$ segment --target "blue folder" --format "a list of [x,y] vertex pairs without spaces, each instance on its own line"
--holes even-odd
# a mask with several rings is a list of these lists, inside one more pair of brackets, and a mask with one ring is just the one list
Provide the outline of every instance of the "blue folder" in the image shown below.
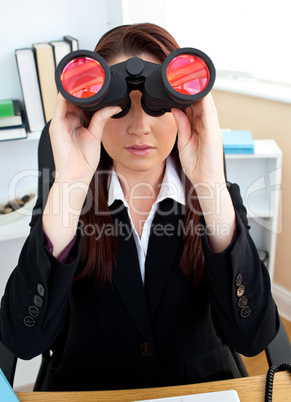
[[223,143],[225,155],[230,153],[235,154],[254,154],[254,141],[252,137],[252,134],[250,130],[222,130],[223,138]]
[[11,402],[19,402],[19,400],[9,383],[5,376],[3,372],[0,367],[0,401]]

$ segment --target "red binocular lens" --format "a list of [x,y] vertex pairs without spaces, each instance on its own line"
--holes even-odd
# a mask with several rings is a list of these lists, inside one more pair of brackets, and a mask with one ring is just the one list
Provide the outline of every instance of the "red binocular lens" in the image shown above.
[[174,90],[182,94],[189,95],[194,95],[203,91],[207,87],[210,78],[210,74],[207,66],[205,62],[200,58],[194,55],[190,54],[181,54],[171,60],[167,68],[167,78],[169,83]]
[[103,68],[98,61],[88,57],[84,57],[82,58],[76,58],[72,60],[67,64],[63,70],[60,78],[63,86],[67,93],[77,98],[85,98],[90,97],[98,93],[102,87],[104,83],[105,79],[105,73]]
[[158,116],[170,111],[172,107],[184,109],[203,97],[211,90],[215,79],[215,69],[213,63],[207,55],[199,50],[191,48],[182,48],[176,50],[166,57],[165,61],[161,64],[151,63],[135,57],[109,67],[101,56],[93,52],[82,50],[70,53],[61,60],[56,70],[56,83],[59,90],[67,100],[90,113],[107,106],[118,105],[123,109],[116,117],[122,117],[127,113],[130,107],[130,98],[129,93],[133,90],[138,90],[142,92],[142,106],[145,112],[153,116]]

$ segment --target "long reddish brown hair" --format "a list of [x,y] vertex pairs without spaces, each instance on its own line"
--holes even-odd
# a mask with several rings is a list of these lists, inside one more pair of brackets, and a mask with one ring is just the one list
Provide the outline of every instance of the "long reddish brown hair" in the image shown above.
[[[137,56],[141,54],[147,54],[153,56],[162,63],[167,55],[179,47],[174,38],[164,29],[156,25],[148,23],[125,25],[114,28],[102,36],[94,50],[105,59],[107,63],[120,55]],[[111,283],[112,272],[118,254],[117,237],[103,235],[97,241],[95,236],[84,235],[83,240],[80,265],[82,269],[74,279],[87,279],[95,290],[102,289],[106,284]],[[89,194],[93,196],[94,201],[90,209],[84,212],[81,217],[82,227],[108,227],[105,225],[113,225],[113,220],[110,214],[107,202],[108,198],[108,174],[114,163],[101,145],[101,157],[96,173],[91,182]],[[204,276],[204,260],[199,233],[195,235],[190,231],[184,235],[184,245],[180,265],[181,270],[189,279],[193,280],[194,285],[198,285]],[[176,169],[185,186],[186,209],[184,226],[186,229],[190,223],[192,227],[198,227],[199,223],[200,207],[197,197],[192,197],[195,192],[189,180],[183,175],[176,142],[171,153],[174,159]],[[88,126],[91,117],[83,112],[83,125]],[[192,125],[192,114],[189,109],[185,111]],[[96,202],[98,206],[98,211],[103,213],[96,213]],[[188,197],[191,191],[192,196]]]

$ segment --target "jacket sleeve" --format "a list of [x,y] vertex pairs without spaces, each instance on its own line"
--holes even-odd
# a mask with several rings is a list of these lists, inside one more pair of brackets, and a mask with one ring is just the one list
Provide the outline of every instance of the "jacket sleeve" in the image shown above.
[[275,336],[279,328],[279,324],[277,308],[272,297],[269,273],[265,265],[261,262],[255,245],[249,233],[250,227],[247,220],[245,207],[243,205],[238,185],[234,184],[228,184],[229,190],[235,210],[237,227],[237,234],[229,246],[222,253],[216,253],[211,250],[208,243],[206,233],[202,238],[202,243],[205,259],[205,273],[208,284],[212,313],[218,334],[232,349],[247,356],[253,356],[263,351]]
[[53,182],[54,167],[48,134],[48,125],[42,133],[40,144],[43,157],[39,155],[39,169],[40,175],[38,195],[38,199],[34,208],[32,219],[30,224],[31,228],[30,233],[22,249],[17,266],[12,273],[7,283],[4,295],[1,302],[0,317],[0,339],[9,350],[17,356],[23,359],[29,359],[43,352],[49,348],[63,328],[64,318],[67,310],[69,294],[80,255],[82,239],[78,233],[74,250],[74,260],[68,264],[64,264],[53,256],[44,245],[44,240],[42,226],[42,212],[44,203],[48,195],[49,189]]

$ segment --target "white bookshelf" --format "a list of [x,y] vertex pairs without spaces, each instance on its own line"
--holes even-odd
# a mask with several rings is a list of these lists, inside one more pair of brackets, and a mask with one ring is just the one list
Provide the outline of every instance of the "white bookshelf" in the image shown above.
[[[38,142],[40,135],[39,131],[36,133],[29,133],[26,139],[6,141],[0,143],[0,162],[1,170],[5,173],[1,175],[0,188],[0,202],[4,202],[24,194],[34,192],[36,195],[38,179],[38,163],[37,159],[38,153]],[[28,224],[30,220],[29,211],[25,209],[20,212],[12,212],[19,218],[9,223],[2,224],[0,215],[0,241],[4,241],[28,237],[29,229]]]
[[30,227],[29,228],[29,223],[32,217],[28,216],[21,216],[21,218],[15,221],[8,224],[2,225],[0,227],[0,242],[3,241],[13,240],[18,239],[25,238],[28,236]]
[[282,166],[282,152],[274,140],[255,140],[255,154],[226,154],[226,161],[227,179],[231,182],[239,184],[244,204],[247,209],[247,215],[251,228],[250,232],[258,249],[263,250],[268,252],[269,256],[267,264],[271,279],[273,279],[277,235],[282,231],[282,222],[279,221],[279,213],[281,198]]

